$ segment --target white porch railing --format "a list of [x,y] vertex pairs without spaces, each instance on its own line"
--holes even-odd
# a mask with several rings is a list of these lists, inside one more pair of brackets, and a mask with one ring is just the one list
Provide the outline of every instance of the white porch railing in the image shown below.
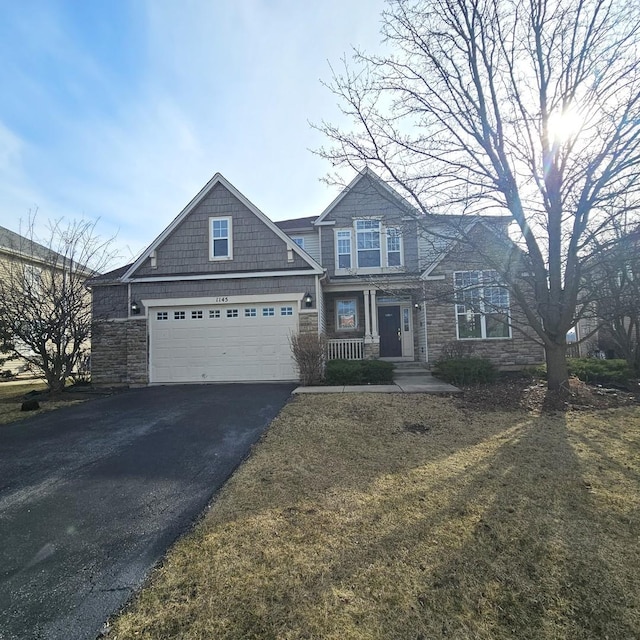
[[330,360],[338,359],[355,360],[360,360],[364,358],[364,340],[361,338],[356,338],[354,339],[329,339],[327,342],[327,359]]

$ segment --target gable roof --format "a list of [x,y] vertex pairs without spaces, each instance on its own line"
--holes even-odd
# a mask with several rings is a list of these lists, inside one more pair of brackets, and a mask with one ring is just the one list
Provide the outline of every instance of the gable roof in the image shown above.
[[90,287],[95,284],[115,284],[120,283],[120,279],[132,265],[134,263],[130,263],[117,268],[103,274],[98,275],[87,280],[87,286]]
[[[39,263],[46,266],[60,269],[71,261],[71,255],[66,256],[29,238],[23,236],[4,227],[0,226],[0,253],[10,254],[21,259]],[[85,265],[80,264],[73,261],[73,262],[78,273],[88,276],[94,275],[96,272]]]
[[0,226],[0,252],[11,253],[11,254],[41,262],[49,262],[63,258],[60,254],[34,241],[4,227]]
[[324,220],[348,194],[354,191],[358,184],[365,179],[383,196],[392,200],[402,209],[415,216],[420,216],[424,215],[414,207],[404,198],[392,188],[381,178],[367,167],[356,175],[354,179],[349,183],[321,214],[314,223],[316,225],[329,224]]
[[287,248],[292,250],[300,256],[313,269],[313,273],[324,273],[324,269],[282,231],[263,213],[225,178],[220,173],[216,173],[198,193],[154,241],[143,251],[139,257],[126,271],[121,277],[122,282],[129,280],[135,272],[145,261],[157,247],[165,241],[178,226],[198,205],[216,185],[221,184],[258,218],[286,244]]
[[[509,216],[476,216],[472,218],[467,216],[437,216],[440,222],[446,222],[445,218],[451,218],[451,222],[457,221],[458,227],[452,227],[452,233],[450,237],[439,237],[437,242],[434,243],[435,251],[432,260],[424,270],[421,275],[421,279],[427,279],[433,271],[451,252],[475,226],[480,225],[491,232],[499,240],[506,241],[512,244],[519,251],[521,251],[507,235],[503,235],[495,228],[494,224],[503,224],[512,218]],[[463,225],[464,221],[468,223]]]
[[308,217],[292,219],[281,221],[275,221],[276,226],[287,233],[296,231],[300,232],[311,231],[315,231],[314,226],[314,222],[318,219],[318,215]]

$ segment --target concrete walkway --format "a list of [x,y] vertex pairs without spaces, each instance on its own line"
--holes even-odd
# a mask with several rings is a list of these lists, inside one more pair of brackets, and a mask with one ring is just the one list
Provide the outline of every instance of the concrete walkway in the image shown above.
[[418,363],[397,363],[394,372],[394,383],[387,385],[361,385],[319,386],[299,387],[294,390],[293,394],[344,393],[415,393],[438,394],[450,394],[461,393],[459,388],[434,378],[428,370]]

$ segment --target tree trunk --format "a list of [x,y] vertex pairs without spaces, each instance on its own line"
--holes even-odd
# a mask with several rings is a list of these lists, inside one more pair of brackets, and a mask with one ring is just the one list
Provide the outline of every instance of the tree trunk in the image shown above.
[[548,389],[556,391],[569,391],[568,374],[568,369],[566,357],[566,343],[562,344],[555,343],[551,346],[546,346],[545,352],[546,356],[547,373]]

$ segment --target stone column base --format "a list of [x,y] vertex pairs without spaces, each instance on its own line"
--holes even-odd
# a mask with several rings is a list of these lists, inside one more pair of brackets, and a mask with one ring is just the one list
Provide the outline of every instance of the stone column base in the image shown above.
[[380,357],[380,346],[379,342],[364,342],[364,359],[376,359]]

